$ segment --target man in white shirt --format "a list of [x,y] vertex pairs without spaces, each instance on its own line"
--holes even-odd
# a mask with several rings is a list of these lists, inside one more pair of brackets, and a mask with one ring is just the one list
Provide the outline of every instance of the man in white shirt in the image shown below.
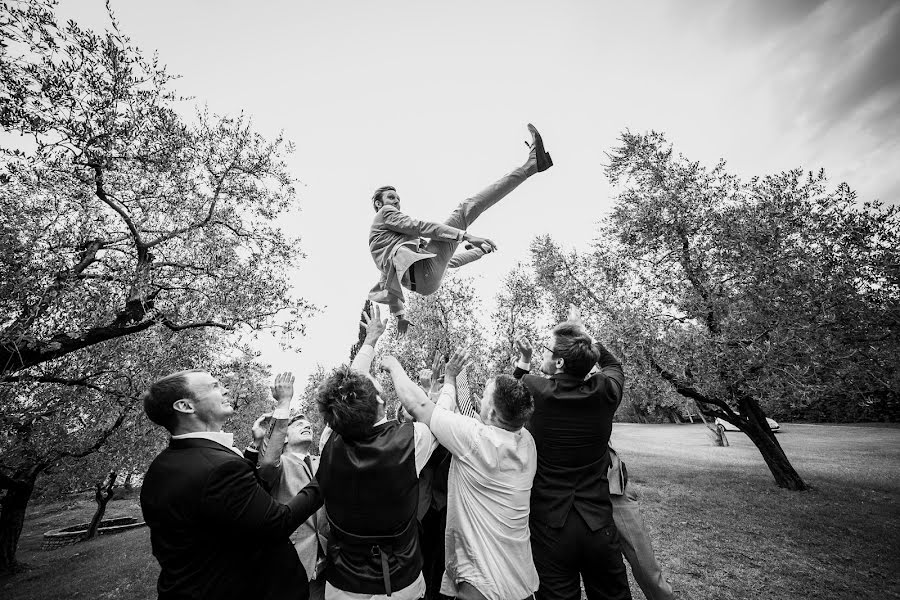
[[379,308],[375,305],[371,315],[364,315],[365,339],[351,366],[338,367],[321,384],[317,393],[317,403],[326,425],[320,439],[321,456],[317,477],[323,494],[330,527],[327,555],[325,599],[358,600],[413,600],[423,597],[425,590],[417,523],[418,493],[418,475],[429,459],[436,445],[433,435],[423,423],[402,423],[386,418],[382,387],[369,373],[377,341],[385,329],[386,321],[382,321]]
[[443,407],[456,405],[455,381],[468,355],[456,352],[451,358],[445,370],[445,383],[438,406],[432,403],[424,392],[407,378],[396,358],[388,356],[383,359],[381,367],[390,372],[400,401],[418,422],[428,425],[438,442],[452,453],[448,487],[447,525],[445,538],[447,563],[440,593],[461,599],[516,600],[531,597],[540,584],[531,553],[529,522],[531,488],[537,465],[536,447],[531,434],[523,428],[533,408],[531,395],[523,384],[508,375],[497,376],[486,385],[478,419],[463,416]]

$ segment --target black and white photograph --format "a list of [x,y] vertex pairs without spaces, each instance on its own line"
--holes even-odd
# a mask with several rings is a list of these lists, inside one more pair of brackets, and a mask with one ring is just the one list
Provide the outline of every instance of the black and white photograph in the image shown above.
[[456,1],[2,0],[0,10],[0,594],[4,600],[715,600],[900,599],[900,3],[896,0],[462,0]]

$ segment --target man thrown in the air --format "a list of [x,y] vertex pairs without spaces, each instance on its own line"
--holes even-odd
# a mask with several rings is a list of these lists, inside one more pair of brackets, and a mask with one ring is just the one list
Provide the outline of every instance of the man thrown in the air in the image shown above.
[[[446,269],[461,266],[495,250],[496,246],[491,240],[470,234],[466,231],[480,215],[534,174],[544,171],[553,165],[550,155],[545,151],[541,136],[533,125],[527,124],[533,139],[527,161],[482,191],[461,203],[443,224],[414,219],[400,211],[400,198],[394,186],[384,186],[375,191],[372,200],[376,214],[370,230],[369,244],[372,257],[381,272],[381,278],[369,293],[369,300],[389,305],[391,314],[398,318],[398,332],[404,335],[410,323],[405,318],[405,299],[403,287],[421,295],[430,295],[439,289]],[[454,256],[457,246],[464,241],[471,248]],[[429,238],[429,242],[423,246],[419,243],[422,238]]]

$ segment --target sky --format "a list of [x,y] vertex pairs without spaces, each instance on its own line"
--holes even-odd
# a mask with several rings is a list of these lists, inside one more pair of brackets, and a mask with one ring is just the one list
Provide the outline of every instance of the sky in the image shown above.
[[[307,1],[157,0],[146,2],[111,1],[122,31],[146,53],[156,52],[170,73],[181,75],[173,89],[194,99],[184,107],[206,104],[216,114],[249,114],[259,132],[271,137],[281,131],[297,145],[287,162],[297,179],[301,213],[283,226],[302,237],[298,251],[307,255],[292,281],[298,293],[321,309],[308,323],[301,353],[284,353],[270,336],[260,342],[262,357],[277,372],[291,369],[301,380],[320,363],[329,368],[345,361],[356,335],[359,309],[379,275],[367,251],[372,191],[383,184],[397,186],[404,212],[423,220],[442,221],[458,203],[526,160],[527,122],[537,125],[556,166],[532,178],[477,220],[469,232],[496,241],[500,251],[464,268],[489,309],[499,279],[527,255],[533,236],[548,233],[567,248],[587,248],[600,220],[611,208],[615,192],[602,174],[606,156],[623,130],[664,132],[678,152],[709,165],[724,157],[731,171],[744,178],[796,168],[825,169],[834,185],[846,180],[862,199],[900,203],[900,2],[889,0],[716,0],[619,2],[591,0],[530,1]],[[60,0],[59,16],[99,30],[108,24],[103,0]]]

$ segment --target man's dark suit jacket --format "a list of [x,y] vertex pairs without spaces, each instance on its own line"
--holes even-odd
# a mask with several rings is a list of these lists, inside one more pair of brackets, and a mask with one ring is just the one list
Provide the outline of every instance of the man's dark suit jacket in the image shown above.
[[624,376],[620,362],[598,342],[600,371],[586,379],[563,373],[546,378],[530,374],[518,367],[514,373],[531,391],[534,401],[534,413],[526,426],[535,440],[538,458],[538,464],[531,495],[531,519],[552,527],[562,527],[571,508],[576,509],[593,532],[612,523],[612,511],[607,475],[610,460],[607,449],[612,427],[613,416],[621,400]]
[[218,443],[203,439],[171,440],[169,447],[155,458],[144,479],[141,492],[141,504],[144,517],[150,528],[152,551],[162,568],[157,585],[160,600],[195,598],[212,599],[308,599],[308,580],[288,536],[323,504],[317,483],[312,482],[285,505],[277,502],[261,487],[251,463]]

